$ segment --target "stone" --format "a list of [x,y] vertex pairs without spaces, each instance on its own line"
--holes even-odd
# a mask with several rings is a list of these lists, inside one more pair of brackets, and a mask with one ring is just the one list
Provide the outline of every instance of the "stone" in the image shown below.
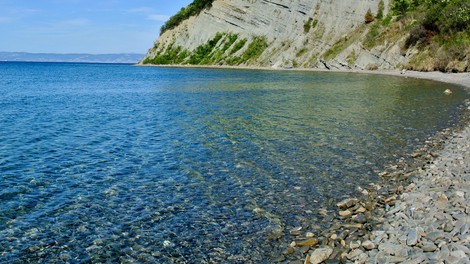
[[166,240],[163,242],[163,247],[171,247],[173,245],[170,241]]
[[345,199],[340,202],[336,204],[337,207],[341,209],[346,209],[351,207],[358,203],[360,201],[356,198],[347,198],[349,199]]
[[290,234],[296,236],[296,235],[300,235],[302,232],[302,227],[297,227],[293,228],[290,230],[289,231]]
[[459,232],[460,230],[460,235],[464,235],[468,232],[469,228],[468,224],[464,223],[466,224],[464,224],[461,226]]
[[354,215],[352,218],[354,222],[355,220],[355,222],[363,224],[363,223],[367,222],[367,220],[364,214],[360,213],[361,214]]
[[369,240],[365,240],[367,241],[362,242],[362,246],[367,250],[371,250],[375,248],[375,244]]
[[427,258],[426,257],[423,253],[412,256],[409,260],[403,263],[410,264],[417,264],[426,263]]
[[457,244],[453,244],[453,248],[456,250],[460,250],[464,252],[466,254],[470,255],[470,248],[467,247],[463,245]]
[[456,191],[455,194],[457,197],[464,198],[465,194],[463,191]]
[[348,253],[347,257],[349,260],[353,260],[354,259],[363,253],[363,251],[359,249],[355,248],[357,249],[355,249]]
[[350,248],[353,249],[359,248],[361,245],[361,241],[351,241],[349,245]]
[[313,238],[315,236],[314,233],[310,232],[307,232],[306,234],[306,238]]
[[443,233],[437,231],[433,231],[433,232],[428,233],[426,237],[428,237],[426,238],[432,241],[435,241],[443,239],[444,237]]
[[451,224],[453,223],[447,223],[444,225],[444,229],[442,229],[446,232],[451,232],[454,228],[455,227]]
[[451,95],[452,93],[453,92],[449,89],[446,89],[444,92],[445,95]]
[[290,255],[294,253],[295,251],[293,247],[288,247],[286,251],[283,252],[284,255]]
[[389,242],[384,242],[380,244],[379,243],[378,249],[379,247],[379,251],[381,251],[387,254],[391,254],[395,255],[396,253],[402,249],[402,248],[400,245]]
[[308,246],[313,247],[317,245],[318,243],[318,239],[314,238],[309,238],[311,239],[304,240],[296,243],[298,247],[299,245],[300,247],[304,246]]
[[464,258],[466,255],[466,253],[464,251],[460,250],[455,250],[457,251],[453,251],[449,254],[452,256],[456,257],[458,259]]
[[339,211],[339,215],[343,217],[346,217],[351,215],[352,213],[352,212],[348,210],[343,210],[345,211]]
[[354,263],[357,264],[362,264],[366,263],[369,259],[369,256],[365,253],[361,253],[356,259]]
[[366,212],[367,209],[361,206],[361,207],[356,210],[355,212],[358,213],[362,213]]
[[437,246],[434,243],[430,242],[424,242],[421,247],[424,252],[433,252],[437,250]]
[[419,235],[416,229],[411,229],[408,231],[406,243],[409,246],[413,246],[417,244],[419,239],[420,239]]
[[324,261],[330,257],[333,252],[333,249],[329,247],[323,247],[321,248],[317,248],[310,256],[310,263],[313,264],[318,264]]

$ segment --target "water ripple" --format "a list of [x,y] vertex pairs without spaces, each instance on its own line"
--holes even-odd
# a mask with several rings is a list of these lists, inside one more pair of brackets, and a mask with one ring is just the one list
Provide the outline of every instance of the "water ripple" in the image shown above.
[[376,180],[376,173],[399,154],[411,150],[419,142],[456,120],[455,107],[465,99],[464,92],[454,87],[453,97],[443,97],[442,92],[449,86],[426,81],[367,75],[222,70],[145,68],[126,65],[3,63],[0,67],[0,173],[0,262],[10,263],[63,262],[82,263],[93,262],[188,263],[220,262],[245,263],[269,263],[280,254],[289,240],[288,230],[296,225],[309,229],[323,224],[317,210],[354,191],[356,187]]

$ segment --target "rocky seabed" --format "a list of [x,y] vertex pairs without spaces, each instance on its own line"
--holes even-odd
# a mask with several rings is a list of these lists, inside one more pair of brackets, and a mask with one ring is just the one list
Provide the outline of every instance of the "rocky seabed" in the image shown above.
[[414,162],[408,162],[402,159],[380,174],[381,183],[371,184],[369,188],[358,188],[358,197],[345,199],[337,204],[337,210],[333,212],[324,209],[324,216],[335,214],[331,227],[318,234],[309,232],[296,237],[285,252],[286,256],[303,254],[302,260],[292,261],[288,263],[430,263],[461,264],[470,263],[470,124],[469,120],[470,100],[462,110],[463,128],[453,130],[447,129],[441,132],[434,138],[427,141],[417,152],[410,155]]

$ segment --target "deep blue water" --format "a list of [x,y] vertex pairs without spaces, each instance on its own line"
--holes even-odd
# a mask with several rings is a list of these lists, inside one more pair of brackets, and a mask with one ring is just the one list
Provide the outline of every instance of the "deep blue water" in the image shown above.
[[[307,230],[322,224],[318,209],[354,192],[355,188],[377,180],[377,172],[400,155],[412,151],[415,146],[437,131],[456,122],[456,107],[466,98],[464,92],[452,86],[428,81],[374,75],[232,70],[159,68],[125,65],[54,63],[0,63],[0,263],[72,262],[201,263],[208,262],[251,263],[268,263],[280,255],[290,241],[288,230],[301,225]],[[443,96],[443,90],[453,88],[453,96]]]

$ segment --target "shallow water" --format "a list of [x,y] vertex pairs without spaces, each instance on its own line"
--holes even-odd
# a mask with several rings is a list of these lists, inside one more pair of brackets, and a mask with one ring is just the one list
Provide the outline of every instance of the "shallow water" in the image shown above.
[[[355,188],[376,180],[377,171],[439,130],[456,122],[456,108],[465,98],[464,91],[450,85],[421,80],[371,75],[233,70],[153,68],[123,65],[39,63],[1,63],[0,71],[0,263],[47,262],[98,262],[199,263],[203,262],[268,263],[280,255],[290,241],[288,230],[301,225],[307,230],[323,224],[317,210],[353,192]],[[449,87],[454,91],[453,96],[444,96],[443,91]]]

